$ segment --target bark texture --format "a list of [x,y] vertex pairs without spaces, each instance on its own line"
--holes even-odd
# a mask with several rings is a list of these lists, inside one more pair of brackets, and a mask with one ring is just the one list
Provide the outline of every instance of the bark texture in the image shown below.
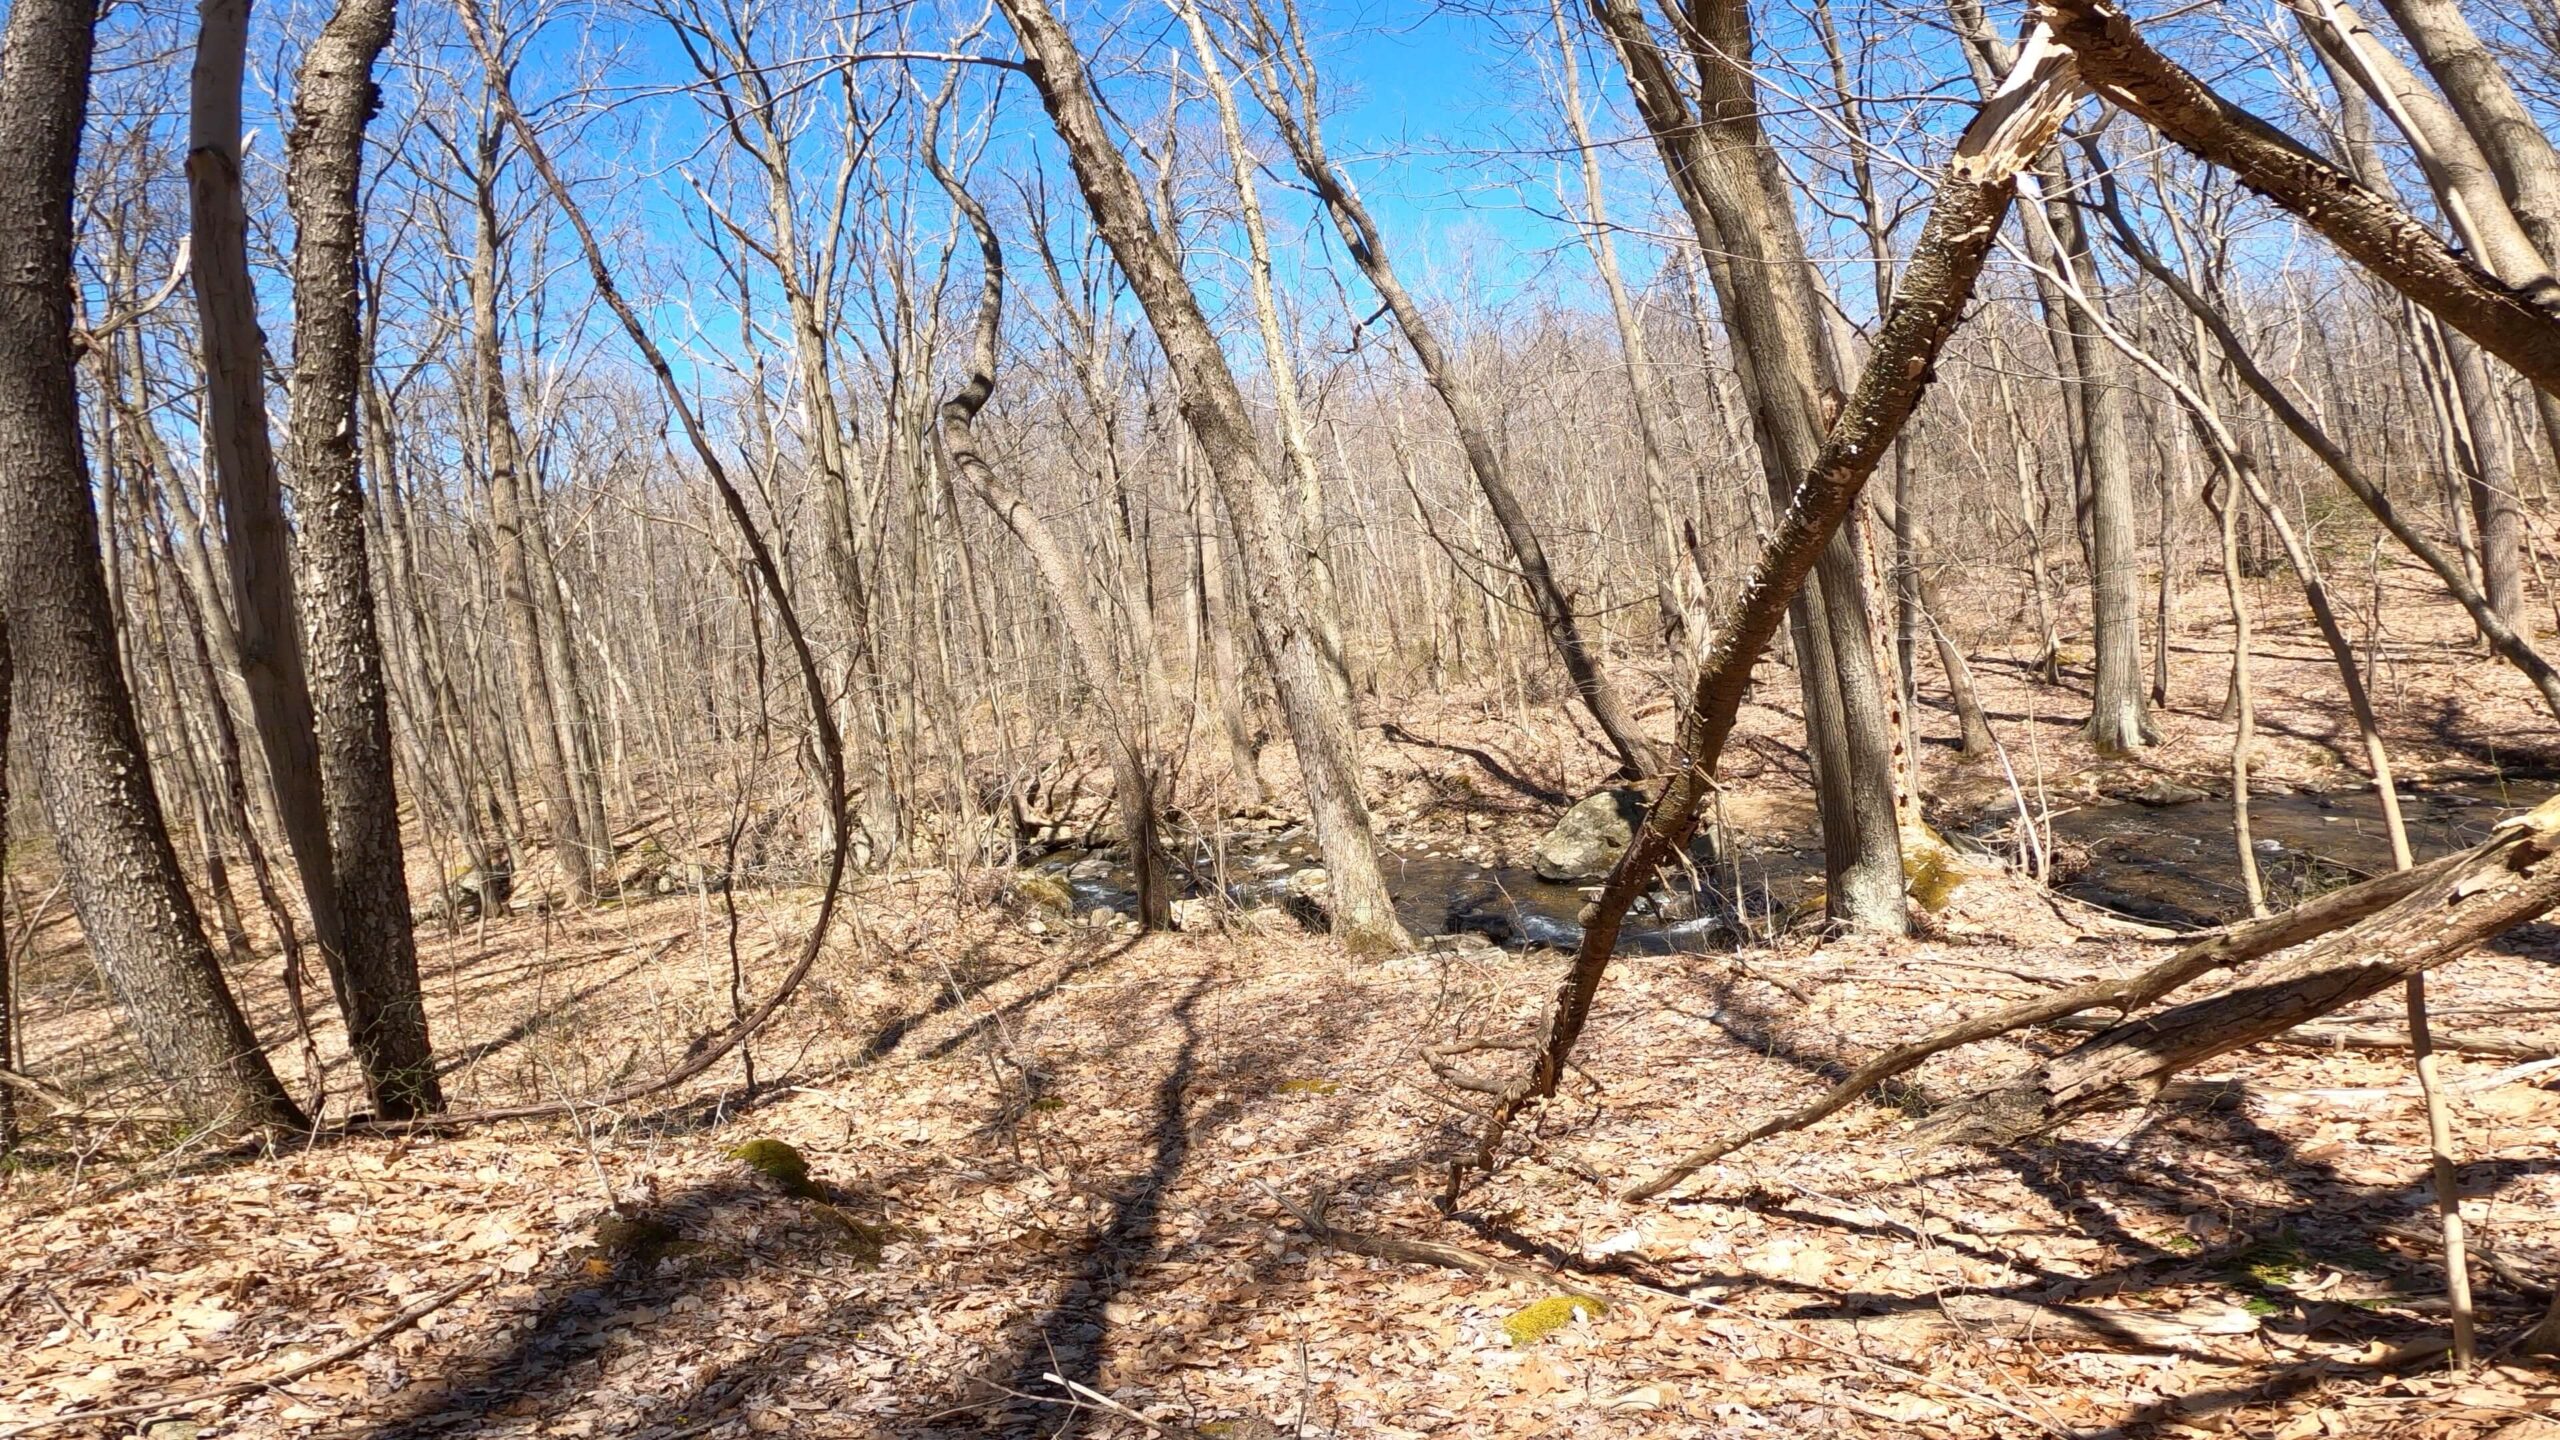
[[394,30],[394,0],[341,0],[298,70],[285,193],[296,227],[292,269],[296,324],[290,427],[294,487],[301,523],[302,599],[309,631],[311,687],[346,950],[331,972],[376,1113],[388,1119],[433,1111],[442,1107],[419,982],[399,822],[399,808],[358,458],[357,399],[368,357],[361,323],[359,195],[367,124],[380,102],[372,68]]
[[301,1126],[304,1120],[279,1084],[222,978],[170,842],[119,663],[74,383],[71,264],[74,175],[86,105],[96,12],[89,0],[17,0],[0,35],[0,582],[24,712],[20,718],[88,946],[128,1017],[147,1061],[191,1121],[219,1131]]

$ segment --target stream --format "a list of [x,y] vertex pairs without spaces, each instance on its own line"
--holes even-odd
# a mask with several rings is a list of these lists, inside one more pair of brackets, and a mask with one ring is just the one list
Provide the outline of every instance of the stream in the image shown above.
[[[2204,928],[2246,915],[2228,799],[2216,796],[2164,804],[2110,800],[2052,812],[2048,820],[2055,889],[2135,919],[2179,929]],[[1401,920],[1416,937],[1470,932],[1503,947],[1571,949],[1583,935],[1577,916],[1598,886],[1544,880],[1533,869],[1420,847],[1387,850],[1384,866]],[[1623,926],[1617,953],[1651,955],[1723,951],[1819,894],[1822,853],[1809,837],[1799,842],[1745,844],[1737,856],[1642,898]],[[2253,795],[2252,834],[2270,905],[2277,908],[2391,868],[2378,798],[2369,791]],[[1321,863],[1302,825],[1274,832],[1248,831],[1171,848],[1185,897],[1222,893],[1238,907],[1305,905],[1303,873]],[[2478,844],[2498,820],[2540,802],[2556,789],[2549,781],[2478,780],[2402,787],[2402,813],[2418,860]],[[1112,851],[1055,851],[1029,867],[1064,880],[1079,916],[1098,909],[1135,914],[1134,878]],[[2019,854],[2018,829],[2006,810],[1948,838],[1961,849],[2011,860]]]

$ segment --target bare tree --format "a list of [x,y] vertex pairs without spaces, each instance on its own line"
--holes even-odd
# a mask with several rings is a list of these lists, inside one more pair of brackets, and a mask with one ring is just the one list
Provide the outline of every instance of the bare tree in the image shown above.
[[9,283],[0,286],[0,577],[23,716],[48,821],[58,838],[83,931],[152,1066],[191,1120],[221,1130],[299,1127],[305,1121],[277,1081],[222,977],[171,845],[119,663],[75,392],[71,310],[72,196],[88,89],[96,13],[89,0],[19,0],[0,35],[0,246],[12,257]]
[[1043,0],[1002,0],[1002,7],[1022,47],[1026,69],[1068,153],[1088,207],[1145,310],[1177,380],[1182,413],[1220,487],[1247,565],[1248,601],[1272,664],[1280,705],[1297,751],[1314,829],[1328,872],[1333,932],[1356,950],[1386,952],[1407,943],[1380,868],[1368,810],[1359,787],[1350,703],[1327,652],[1324,626],[1286,540],[1285,497],[1263,460],[1240,390],[1171,248],[1150,218],[1142,190],[1102,120],[1071,37]]

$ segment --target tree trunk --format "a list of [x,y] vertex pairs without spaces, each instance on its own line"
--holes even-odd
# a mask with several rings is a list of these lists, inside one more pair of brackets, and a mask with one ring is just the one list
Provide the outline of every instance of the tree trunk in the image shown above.
[[[1704,116],[1692,118],[1635,0],[1594,0],[1594,10],[1617,49],[1632,90],[1698,236],[1729,329],[1773,507],[1784,511],[1819,453],[1839,389],[1820,341],[1809,267],[1787,195],[1771,174],[1776,163],[1758,119],[1749,16],[1740,4],[1717,0],[1690,16]],[[1870,638],[1862,563],[1849,534],[1841,531],[1824,543],[1813,584],[1796,599],[1794,633],[1825,848],[1827,908],[1835,923],[1895,935],[1907,928],[1890,727]]]
[[[2083,469],[2087,490],[2094,654],[2093,703],[2086,733],[2100,754],[2116,754],[2142,748],[2157,738],[2148,713],[2140,644],[2139,579],[2130,449],[2117,358],[2084,317],[2066,309],[2083,421]],[[2076,210],[2051,195],[2046,206],[2060,263],[2068,267],[2075,283],[2094,300],[2100,293],[2100,276]],[[2061,152],[2052,156],[2055,176],[2070,183]]]
[[[1247,73],[1301,174],[1324,207],[1349,254],[1390,312],[1450,419],[1468,466],[1505,539],[1542,630],[1564,666],[1573,688],[1630,778],[1659,773],[1663,757],[1639,732],[1584,633],[1570,598],[1556,578],[1536,530],[1505,469],[1486,407],[1404,285],[1388,254],[1383,234],[1357,191],[1326,154],[1320,127],[1316,71],[1307,56],[1292,0],[1283,0],[1289,33],[1283,38],[1260,13],[1261,31],[1255,38],[1260,69]],[[1184,6],[1204,65],[1214,64],[1214,53],[1194,7]],[[1229,108],[1230,146],[1242,155],[1242,140]]]
[[128,1015],[148,1062],[192,1122],[222,1131],[302,1126],[304,1119],[281,1087],[224,982],[168,836],[119,664],[78,412],[71,343],[72,205],[96,14],[88,0],[17,0],[0,41],[0,251],[11,258],[0,288],[0,577],[30,750],[90,951]]
[[1042,0],[1001,0],[1025,54],[1025,66],[1063,143],[1096,223],[1155,330],[1179,389],[1179,407],[1224,495],[1247,564],[1249,604],[1270,656],[1279,702],[1299,756],[1312,825],[1329,873],[1333,931],[1355,950],[1378,954],[1409,943],[1388,894],[1358,776],[1352,714],[1326,645],[1326,630],[1289,539],[1288,498],[1259,453],[1259,442],[1239,388],[1196,297],[1162,235],[1149,218],[1145,198],[1104,124],[1070,36]]
[[293,271],[296,329],[290,424],[295,492],[302,521],[302,597],[310,630],[315,715],[347,943],[341,1001],[378,1117],[397,1118],[442,1108],[418,976],[358,459],[357,394],[366,363],[358,286],[362,225],[359,200],[367,121],[380,102],[371,69],[392,34],[395,0],[341,0],[299,68],[288,152],[286,197],[297,227]]
[[[1142,929],[1154,932],[1172,928],[1173,884],[1158,825],[1157,787],[1148,728],[1154,714],[1131,715],[1116,697],[1118,689],[1101,622],[1086,597],[1085,578],[1038,511],[1001,481],[979,447],[974,422],[994,391],[1001,333],[1004,278],[1002,247],[984,209],[939,156],[938,107],[928,125],[925,162],[970,226],[981,252],[982,280],[968,369],[962,386],[941,406],[941,429],[950,458],[1031,556],[1087,679],[1105,712],[1122,830],[1133,873]],[[1142,651],[1151,639],[1140,637]]]
[[559,716],[535,596],[535,567],[528,552],[543,543],[533,524],[505,374],[497,304],[500,239],[496,194],[499,136],[493,128],[481,136],[476,191],[476,239],[470,274],[473,340],[498,575],[523,733],[530,745],[537,782],[542,791],[555,862],[572,905],[583,907],[595,898],[594,850],[584,831],[584,811],[571,787]]
[[241,94],[252,0],[205,0],[191,83],[190,144],[186,165],[191,210],[191,275],[197,300],[206,383],[203,431],[223,514],[236,656],[286,838],[318,941],[333,976],[342,967],[346,950],[310,690],[305,669],[288,530],[272,452],[264,379],[265,350],[248,259],[248,222],[241,194]]

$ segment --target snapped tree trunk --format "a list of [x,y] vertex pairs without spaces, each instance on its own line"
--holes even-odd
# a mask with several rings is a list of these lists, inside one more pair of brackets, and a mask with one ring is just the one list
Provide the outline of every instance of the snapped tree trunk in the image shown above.
[[1755,669],[1824,548],[1852,511],[1869,476],[1892,447],[1934,374],[1934,362],[1955,330],[2013,201],[2018,173],[2053,139],[2080,93],[2067,56],[2041,31],[2031,34],[2009,76],[1986,99],[1942,175],[1923,229],[1862,373],[1740,595],[1684,711],[1665,788],[1584,915],[1585,933],[1544,1021],[1534,1062],[1494,1099],[1471,1157],[1452,1165],[1441,1199],[1452,1205],[1470,1170],[1490,1170],[1513,1119],[1530,1101],[1552,1095],[1588,1021],[1626,913],[1660,868],[1686,845]]
[[79,419],[71,335],[73,178],[86,106],[96,12],[89,0],[17,0],[0,35],[0,253],[10,257],[0,281],[0,600],[9,628],[25,735],[86,939],[156,1075],[170,1086],[175,1104],[200,1126],[230,1131],[303,1126],[224,981],[170,842],[119,660]]
[[2114,0],[2038,0],[2034,12],[2073,53],[2084,81],[2199,158],[2230,170],[2248,187],[2293,213],[2384,282],[2472,338],[2542,389],[2560,395],[2560,307],[2543,297],[2511,286],[2446,246],[2426,225],[2245,109],[2236,106],[2148,44]]

